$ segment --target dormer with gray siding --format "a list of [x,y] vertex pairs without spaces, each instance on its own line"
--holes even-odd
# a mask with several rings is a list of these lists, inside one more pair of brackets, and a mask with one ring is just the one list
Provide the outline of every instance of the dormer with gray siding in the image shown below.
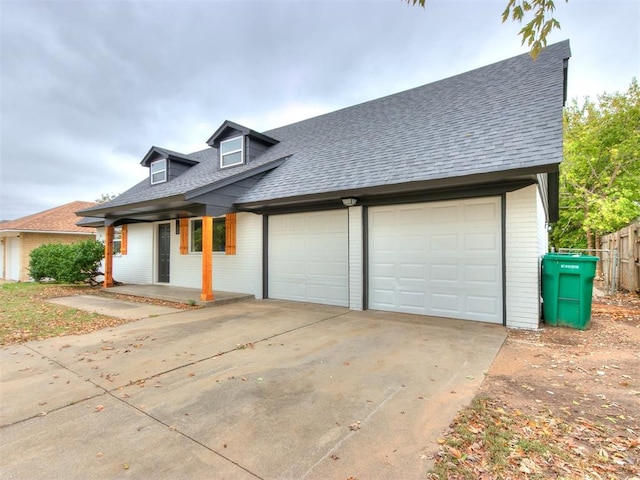
[[218,160],[216,163],[216,170],[231,168],[236,166],[248,164],[253,160],[259,157],[272,146],[278,143],[278,140],[272,138],[238,124],[226,120],[209,139],[206,143],[218,151]]
[[200,162],[187,157],[182,154],[159,147],[153,146],[141,161],[141,165],[150,168],[149,177],[151,185],[154,185],[168,182],[179,176],[193,166]]

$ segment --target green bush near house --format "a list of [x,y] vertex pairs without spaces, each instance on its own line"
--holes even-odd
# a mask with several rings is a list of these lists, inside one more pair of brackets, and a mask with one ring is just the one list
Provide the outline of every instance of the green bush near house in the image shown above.
[[100,263],[104,257],[104,243],[94,240],[88,240],[73,244],[45,244],[33,250],[30,254],[29,272],[31,277],[36,281],[50,280],[59,283],[70,283],[85,282],[99,274]]

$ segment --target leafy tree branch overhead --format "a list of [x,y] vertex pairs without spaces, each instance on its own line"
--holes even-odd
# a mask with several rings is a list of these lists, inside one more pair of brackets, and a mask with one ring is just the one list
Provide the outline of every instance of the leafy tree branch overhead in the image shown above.
[[[530,49],[531,56],[535,59],[540,52],[547,44],[547,37],[553,29],[560,29],[560,24],[553,16],[556,7],[554,0],[508,0],[507,6],[502,14],[502,22],[504,23],[510,19],[524,25],[519,33],[522,39],[522,45],[526,44]],[[424,8],[426,4],[426,0],[405,0],[410,5],[418,5]]]

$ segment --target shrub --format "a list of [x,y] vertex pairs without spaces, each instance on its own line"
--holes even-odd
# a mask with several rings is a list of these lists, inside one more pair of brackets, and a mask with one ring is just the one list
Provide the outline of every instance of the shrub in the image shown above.
[[29,272],[31,277],[38,282],[46,279],[50,279],[58,283],[73,283],[86,281],[99,274],[100,263],[104,256],[104,243],[94,240],[87,240],[82,242],[68,245],[58,243],[54,244],[45,244],[33,250],[30,254]]

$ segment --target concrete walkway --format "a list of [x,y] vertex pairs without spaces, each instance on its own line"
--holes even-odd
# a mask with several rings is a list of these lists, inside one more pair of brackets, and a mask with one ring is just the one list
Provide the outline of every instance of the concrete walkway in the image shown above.
[[78,295],[74,296],[54,298],[47,300],[50,302],[85,311],[98,313],[104,315],[131,320],[153,317],[170,313],[176,313],[182,311],[179,309],[157,305],[119,300],[91,295]]
[[237,479],[422,478],[430,464],[424,455],[437,447],[436,440],[458,410],[470,402],[506,336],[505,328],[495,325],[380,312],[353,312],[342,308],[274,301],[252,301],[214,308],[171,313],[80,336],[60,337],[1,349],[0,400],[0,477],[27,479],[181,478],[198,479]]

